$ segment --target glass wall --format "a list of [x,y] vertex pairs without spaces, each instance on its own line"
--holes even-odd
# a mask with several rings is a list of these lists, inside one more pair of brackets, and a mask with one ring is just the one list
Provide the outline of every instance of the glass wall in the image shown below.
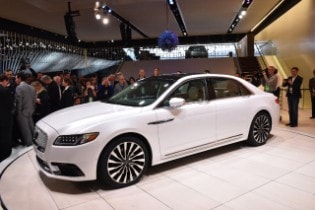
[[235,43],[217,43],[213,44],[204,44],[182,45],[178,45],[174,50],[170,51],[164,51],[158,47],[149,47],[131,48],[133,47],[128,48],[124,48],[124,52],[133,60],[152,60],[157,59],[161,60],[176,59],[199,58],[206,57],[206,58],[229,57],[236,56],[236,52]]
[[[215,43],[201,44],[179,45],[174,49],[170,51],[164,51],[157,46],[150,46],[132,47],[124,48],[120,46],[110,47],[96,47],[84,48],[83,45],[75,46],[61,42],[52,41],[8,31],[2,31],[0,34],[0,73],[9,68],[17,72],[20,67],[22,62],[26,59],[35,67],[39,70],[52,71],[77,68],[81,69],[91,65],[95,66],[94,59],[121,62],[128,60],[160,60],[179,59],[202,58],[239,57],[238,56],[239,43]],[[255,56],[272,55],[276,55],[276,49],[271,41],[261,41],[255,43]],[[87,62],[92,59],[94,62]]]

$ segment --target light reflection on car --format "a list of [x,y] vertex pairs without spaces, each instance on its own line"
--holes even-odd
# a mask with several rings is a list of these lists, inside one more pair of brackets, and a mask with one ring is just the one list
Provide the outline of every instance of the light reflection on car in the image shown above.
[[115,188],[131,185],[139,181],[148,167],[236,142],[245,141],[251,145],[258,146],[266,143],[272,129],[279,122],[279,106],[277,98],[271,94],[262,91],[244,80],[232,76],[216,74],[172,74],[148,78],[137,82],[126,89],[115,95],[106,102],[96,102],[74,106],[53,113],[39,121],[36,126],[37,137],[34,141],[34,148],[39,168],[46,176],[54,178],[73,181],[98,180],[102,183]]

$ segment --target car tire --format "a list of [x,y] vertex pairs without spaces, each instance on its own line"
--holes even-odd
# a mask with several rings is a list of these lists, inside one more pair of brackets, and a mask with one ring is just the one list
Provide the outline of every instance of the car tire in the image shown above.
[[145,172],[148,166],[148,159],[149,161],[148,151],[145,144],[137,138],[125,136],[115,140],[106,147],[102,153],[99,160],[98,167],[98,180],[103,184],[110,187],[115,188],[119,188],[128,186],[137,183],[141,178]]
[[254,146],[258,146],[262,145],[266,143],[269,137],[270,132],[272,127],[272,124],[270,116],[265,112],[261,112],[257,114],[256,115],[251,124],[251,125],[247,141],[248,144]]

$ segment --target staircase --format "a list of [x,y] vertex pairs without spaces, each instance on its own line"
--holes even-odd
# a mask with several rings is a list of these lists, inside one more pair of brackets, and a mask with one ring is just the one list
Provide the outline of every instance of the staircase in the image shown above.
[[261,71],[261,67],[256,57],[237,57],[238,61],[240,69],[239,69],[241,73],[251,73],[259,71]]
[[[239,57],[237,58],[236,58],[238,63],[239,71],[246,79],[247,80],[253,83],[255,83],[254,79],[257,78],[258,74],[261,73],[262,69],[257,58],[255,57]],[[254,84],[257,86],[259,86],[259,84]]]

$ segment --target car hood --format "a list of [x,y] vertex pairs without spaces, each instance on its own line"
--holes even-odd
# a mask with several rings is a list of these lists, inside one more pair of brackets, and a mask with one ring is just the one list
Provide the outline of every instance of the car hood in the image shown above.
[[64,133],[68,130],[75,131],[79,131],[83,132],[89,129],[89,126],[94,126],[105,121],[112,119],[116,119],[127,115],[125,112],[131,113],[129,111],[133,110],[138,113],[142,108],[118,105],[105,103],[101,102],[94,102],[85,104],[77,105],[57,111],[41,119],[41,121],[45,123],[54,129],[60,134]]

